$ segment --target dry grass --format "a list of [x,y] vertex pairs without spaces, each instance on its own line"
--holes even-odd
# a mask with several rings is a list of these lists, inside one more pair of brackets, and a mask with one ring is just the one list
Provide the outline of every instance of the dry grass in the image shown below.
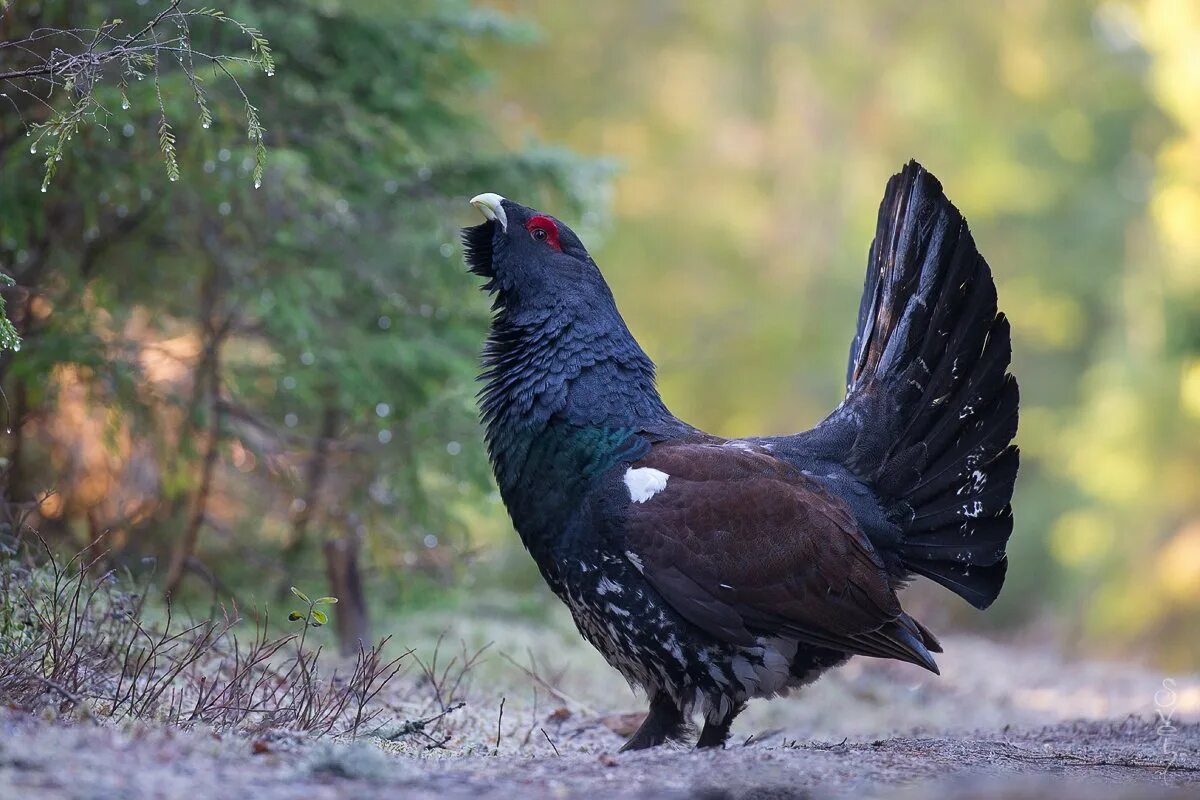
[[400,671],[410,653],[391,658],[385,657],[386,637],[371,648],[361,647],[350,668],[325,671],[320,647],[310,647],[307,636],[311,615],[300,619],[300,633],[273,635],[265,615],[257,619],[249,637],[235,635],[243,620],[236,607],[223,609],[218,619],[180,621],[169,605],[162,623],[147,622],[146,594],[112,571],[96,576],[94,571],[102,555],[84,551],[63,563],[43,542],[37,553],[9,548],[0,557],[0,704],[28,711],[52,710],[118,721],[132,719],[251,733],[274,730],[355,737],[381,723],[388,709],[380,696]]
[[[420,650],[385,656],[386,639],[337,670],[309,640],[314,600],[292,634],[276,635],[263,619],[244,623],[234,609],[198,623],[145,606],[146,593],[113,573],[96,574],[96,559],[82,555],[61,563],[42,547],[34,552],[0,554],[0,729],[0,796],[62,797],[251,795],[267,798],[413,795],[441,799],[548,795],[745,796],[767,789],[776,796],[890,796],[897,786],[955,776],[994,775],[1004,788],[1022,777],[1088,777],[1142,796],[1196,779],[1200,676],[1166,676],[1135,666],[1072,661],[1049,650],[950,635],[940,679],[906,666],[862,658],[789,700],[751,706],[727,751],[692,753],[680,745],[646,753],[612,755],[640,720],[640,700],[577,638],[564,611],[556,608],[541,619],[523,619],[492,599],[479,598],[475,614],[453,609],[393,621]],[[1085,723],[1061,721],[1088,715],[1108,721]],[[1028,795],[1063,794],[1057,784]],[[936,789],[937,796],[980,797]],[[486,642],[503,643],[497,655]]]
[[[539,618],[523,617],[496,597],[480,596],[472,610],[457,608],[392,619],[391,624],[416,651],[397,648],[386,639],[346,663],[321,654],[303,620],[282,636],[263,619],[243,621],[235,608],[199,622],[145,604],[146,593],[115,573],[96,574],[95,559],[80,555],[63,563],[38,546],[37,552],[0,555],[0,706],[45,715],[211,730],[275,752],[312,737],[366,738],[384,751],[420,758],[452,759],[514,755],[551,757],[612,752],[637,724],[645,703],[578,637],[566,612],[554,605]],[[1152,717],[1165,678],[1175,687],[1173,712],[1179,720],[1195,720],[1200,712],[1200,676],[1161,674],[1141,667],[1072,660],[1043,645],[1004,644],[950,634],[941,677],[926,675],[906,665],[860,658],[788,700],[752,704],[735,729],[735,739],[777,747],[788,740],[879,738],[925,729],[949,736],[1013,725],[1034,726],[1079,718]]]
[[[422,654],[395,648],[387,636],[346,663],[324,654],[308,635],[315,619],[312,603],[307,614],[293,614],[294,632],[278,633],[263,614],[245,620],[236,606],[222,607],[212,619],[183,618],[175,608],[146,605],[157,593],[114,571],[99,572],[106,553],[87,551],[62,560],[34,534],[28,534],[24,548],[0,541],[0,706],[19,712],[101,722],[148,722],[156,726],[197,727],[269,742],[287,734],[352,738],[371,737],[386,748],[412,753],[469,754],[554,751],[564,719],[583,721],[566,710],[551,683],[562,675],[541,676],[535,656],[508,681],[496,681],[495,668],[510,659],[493,659],[481,670],[492,645],[448,644],[444,635],[425,639]],[[520,698],[503,709],[505,692],[532,697],[532,706]]]

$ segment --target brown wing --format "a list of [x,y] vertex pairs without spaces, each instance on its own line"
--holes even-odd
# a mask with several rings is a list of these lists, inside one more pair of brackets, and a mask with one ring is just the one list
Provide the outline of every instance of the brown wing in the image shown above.
[[666,485],[641,502],[631,499],[627,519],[627,547],[640,563],[645,577],[682,616],[722,640],[743,645],[753,643],[756,633],[786,634],[815,645],[852,653],[901,659],[937,670],[927,648],[936,649],[936,640],[902,611],[881,560],[854,520],[847,504],[811,479],[760,449],[736,443],[676,442],[657,445],[631,469],[654,469],[666,474]]

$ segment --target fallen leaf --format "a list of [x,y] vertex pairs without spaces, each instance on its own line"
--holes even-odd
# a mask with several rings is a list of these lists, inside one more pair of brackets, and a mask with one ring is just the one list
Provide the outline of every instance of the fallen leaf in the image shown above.
[[600,718],[600,723],[614,733],[623,736],[629,736],[635,733],[647,716],[647,712],[631,712],[627,713],[610,714]]

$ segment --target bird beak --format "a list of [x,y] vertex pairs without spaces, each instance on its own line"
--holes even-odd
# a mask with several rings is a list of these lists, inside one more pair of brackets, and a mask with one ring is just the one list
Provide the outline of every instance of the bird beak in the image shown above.
[[507,220],[506,213],[502,205],[503,197],[494,193],[484,193],[474,197],[470,201],[484,216],[488,220],[498,222],[503,231],[507,232]]

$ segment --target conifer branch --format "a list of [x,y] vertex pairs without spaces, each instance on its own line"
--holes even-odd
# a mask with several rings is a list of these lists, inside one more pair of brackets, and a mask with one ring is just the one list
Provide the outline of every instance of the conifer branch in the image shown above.
[[[270,77],[276,69],[269,40],[256,28],[234,19],[217,8],[181,9],[181,0],[168,0],[144,25],[123,36],[124,19],[106,20],[95,28],[36,28],[23,37],[0,42],[0,60],[8,64],[29,62],[0,72],[0,98],[15,110],[29,138],[29,153],[42,159],[42,191],[47,193],[75,136],[89,125],[105,126],[114,114],[97,99],[97,86],[116,75],[122,112],[132,108],[127,91],[130,79],[139,81],[152,76],[157,104],[157,141],[169,181],[180,179],[176,134],[164,96],[162,74],[170,59],[176,62],[189,84],[202,130],[210,128],[215,120],[197,64],[207,64],[230,78],[241,98],[246,112],[246,132],[255,149],[252,179],[255,188],[261,186],[266,158],[265,131],[256,106],[228,66],[235,64],[248,65]],[[209,53],[193,48],[191,25],[197,19],[233,26],[249,41],[249,56]],[[4,297],[0,294],[0,351],[20,349],[20,338],[7,317]],[[21,106],[36,109],[33,120],[26,120]],[[0,273],[0,288],[13,282],[9,276]],[[0,0],[0,11],[9,9],[9,0]],[[12,145],[11,137],[0,144],[3,148]]]
[[[165,58],[173,57],[189,83],[202,129],[211,128],[213,115],[197,64],[208,64],[232,78],[229,64],[248,64],[268,76],[273,75],[275,67],[270,43],[259,29],[239,21],[214,8],[180,9],[181,0],[169,0],[147,23],[130,34],[119,36],[124,20],[112,19],[93,29],[38,28],[23,38],[0,42],[0,55],[33,61],[28,65],[0,72],[0,82],[39,107],[42,120],[26,123],[26,133],[33,137],[30,153],[44,152],[43,191],[47,191],[73,136],[88,124],[104,124],[113,114],[96,99],[96,87],[118,70],[122,111],[131,108],[127,93],[128,79],[141,80],[153,73],[159,110],[158,134],[160,149],[169,178],[176,180],[179,174],[173,129],[162,94],[160,80]],[[248,39],[250,54],[242,56],[200,51],[192,46],[191,22],[199,19],[233,26]],[[233,79],[247,109],[247,132],[255,147],[254,184],[260,186],[265,159],[265,131],[243,86]],[[21,112],[13,98],[3,91],[2,96]]]

